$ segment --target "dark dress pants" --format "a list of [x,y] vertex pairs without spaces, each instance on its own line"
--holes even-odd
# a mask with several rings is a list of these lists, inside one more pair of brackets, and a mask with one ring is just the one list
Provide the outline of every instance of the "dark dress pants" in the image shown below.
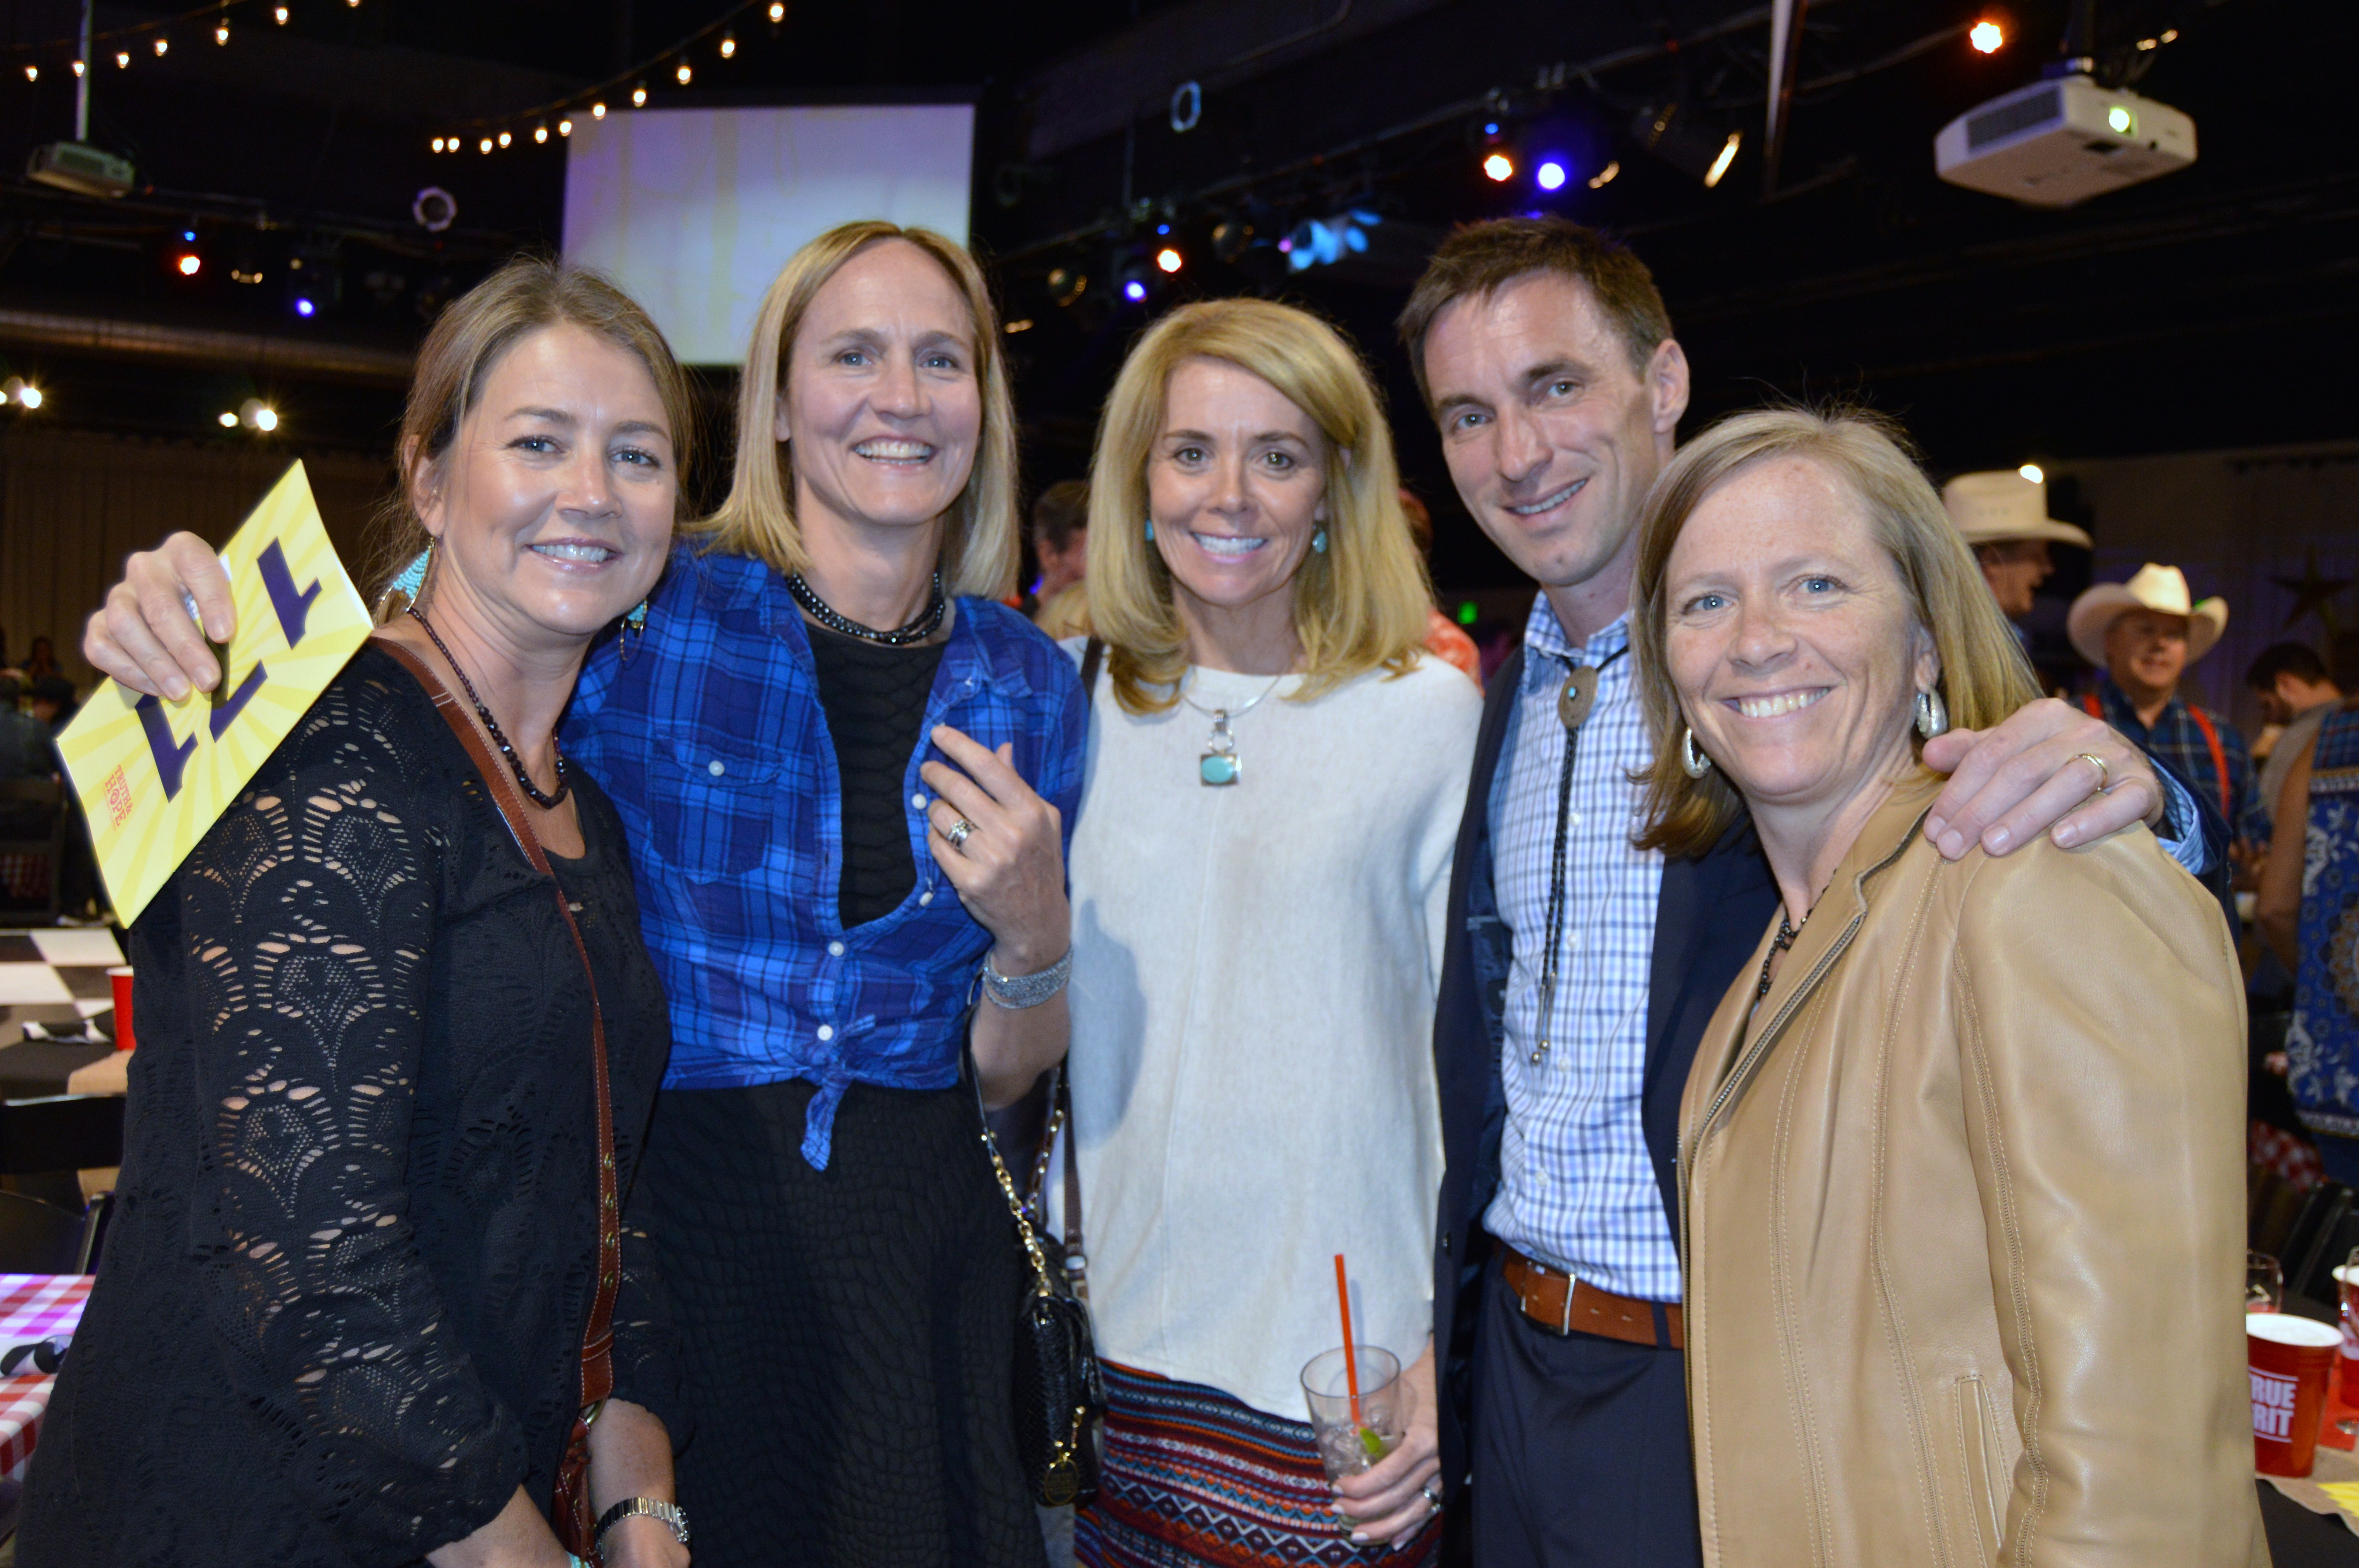
[[1473,1561],[1482,1568],[1698,1568],[1701,1551],[1681,1354],[1578,1333],[1559,1336],[1527,1319],[1495,1260],[1486,1271],[1477,1340],[1472,1460]]

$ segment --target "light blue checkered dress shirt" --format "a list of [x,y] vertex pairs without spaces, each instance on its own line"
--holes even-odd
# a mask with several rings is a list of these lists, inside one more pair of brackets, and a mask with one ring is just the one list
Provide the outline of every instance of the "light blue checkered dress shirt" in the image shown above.
[[[1629,644],[1626,618],[1574,649],[1542,595],[1527,622],[1524,674],[1492,799],[1494,874],[1501,916],[1514,934],[1502,1065],[1506,1108],[1499,1191],[1484,1219],[1486,1229],[1518,1250],[1617,1294],[1666,1302],[1680,1299],[1680,1260],[1641,1123],[1652,952],[1663,856],[1631,847],[1642,797],[1627,775],[1651,759],[1630,656],[1604,663]],[[1568,735],[1557,714],[1557,696],[1572,665],[1603,665],[1593,707],[1581,730],[1569,806],[1563,933],[1547,1058],[1535,1065],[1560,779]]]

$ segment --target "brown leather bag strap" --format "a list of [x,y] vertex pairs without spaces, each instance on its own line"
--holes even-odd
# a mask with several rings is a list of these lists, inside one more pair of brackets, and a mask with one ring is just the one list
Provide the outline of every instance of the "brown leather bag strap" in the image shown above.
[[592,1309],[584,1327],[581,1356],[577,1417],[558,1478],[553,1518],[561,1541],[573,1554],[592,1559],[594,1552],[593,1521],[587,1482],[587,1427],[614,1389],[613,1318],[620,1280],[620,1227],[608,1054],[594,969],[570,904],[534,829],[520,792],[504,764],[438,674],[414,651],[379,631],[371,643],[408,669],[464,747],[517,844],[538,874],[549,879],[560,914],[582,963],[592,1005],[592,1037],[598,1147],[598,1258]]

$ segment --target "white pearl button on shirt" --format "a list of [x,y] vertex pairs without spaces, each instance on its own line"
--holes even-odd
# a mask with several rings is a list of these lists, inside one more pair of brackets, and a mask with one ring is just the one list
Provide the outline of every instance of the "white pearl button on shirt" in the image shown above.
[[713,759],[709,765],[709,771],[712,775],[716,777],[723,776],[726,771],[723,762],[718,759]]
[[845,949],[843,943],[840,941],[832,941],[828,946],[828,953],[832,957],[841,957],[844,955]]
[[835,1033],[832,1025],[821,1024],[817,1031],[817,1036],[820,1041],[824,1042],[832,1041]]
[[933,899],[933,894],[930,890],[920,893],[918,901],[921,906],[929,905]]
[[913,808],[922,810],[926,805],[926,797],[921,794],[916,794],[911,798],[911,805]]

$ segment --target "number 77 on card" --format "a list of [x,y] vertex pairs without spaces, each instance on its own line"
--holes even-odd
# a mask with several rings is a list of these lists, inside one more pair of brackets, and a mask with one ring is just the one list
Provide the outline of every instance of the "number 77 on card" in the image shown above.
[[299,722],[370,633],[370,615],[328,538],[301,463],[289,468],[222,550],[235,612],[235,633],[222,660],[223,678],[216,689],[172,704],[105,680],[59,739],[58,747],[90,827],[93,848],[118,919],[128,925],[233,803],[263,762]]

